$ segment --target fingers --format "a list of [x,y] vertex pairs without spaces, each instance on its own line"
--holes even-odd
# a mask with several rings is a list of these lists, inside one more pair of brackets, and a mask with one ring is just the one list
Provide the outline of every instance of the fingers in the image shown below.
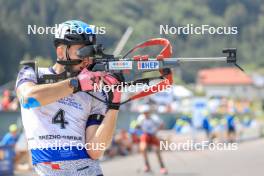
[[82,91],[89,91],[94,90],[95,86],[99,87],[100,83],[103,78],[104,74],[103,72],[92,72],[85,68],[81,72],[77,77],[79,81],[80,85]]
[[107,75],[103,77],[103,81],[108,85],[112,85],[119,84],[120,83],[116,78],[109,74],[107,74]]
[[120,84],[120,83],[116,78],[109,74],[104,76],[103,77],[103,82],[107,85],[114,86]]

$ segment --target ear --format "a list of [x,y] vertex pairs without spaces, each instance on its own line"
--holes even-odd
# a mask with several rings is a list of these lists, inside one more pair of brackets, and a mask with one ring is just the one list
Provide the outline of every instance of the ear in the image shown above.
[[65,46],[61,45],[57,47],[56,50],[57,58],[62,59],[64,58],[64,47]]

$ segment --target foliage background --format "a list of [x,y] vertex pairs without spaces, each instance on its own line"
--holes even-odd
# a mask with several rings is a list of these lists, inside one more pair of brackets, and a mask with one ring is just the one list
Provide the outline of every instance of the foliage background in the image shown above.
[[[55,54],[52,39],[53,35],[27,35],[27,25],[48,26],[54,26],[54,25],[70,19],[79,19],[93,25],[105,26],[107,35],[99,36],[98,41],[104,44],[108,52],[112,52],[124,32],[128,26],[132,26],[135,30],[125,48],[127,50],[136,44],[147,39],[154,37],[165,37],[169,39],[173,45],[174,56],[188,57],[189,56],[213,56],[221,54],[221,49],[227,47],[234,47],[238,48],[238,55],[239,61],[245,67],[248,72],[253,71],[263,72],[264,61],[263,57],[264,53],[264,4],[262,0],[206,0],[202,1],[196,0],[181,1],[171,0],[98,0],[94,1],[90,0],[77,0],[73,1],[57,0],[0,0],[0,73],[0,84],[3,84],[11,80],[15,79],[18,69],[19,61],[23,58],[33,58],[37,57],[45,63],[51,63],[49,57],[55,62]],[[205,24],[216,26],[237,26],[239,31],[238,35],[167,35],[160,36],[159,31],[159,24],[174,26],[184,26],[188,24],[200,25]],[[188,83],[195,81],[195,76],[198,69],[206,67],[216,66],[216,63],[205,63],[203,64],[185,64],[181,66],[183,80]]]

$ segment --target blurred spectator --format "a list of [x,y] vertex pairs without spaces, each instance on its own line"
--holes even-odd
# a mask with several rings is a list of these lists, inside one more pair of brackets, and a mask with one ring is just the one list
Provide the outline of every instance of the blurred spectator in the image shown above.
[[125,156],[131,153],[132,151],[132,140],[129,135],[129,134],[125,129],[121,129],[119,133],[115,136],[115,141],[118,146],[118,151],[120,155],[124,155]]
[[18,130],[16,124],[11,124],[9,127],[9,131],[3,138],[1,142],[1,146],[10,146],[15,147],[15,145],[18,139],[18,133],[17,135]]
[[[18,129],[16,124],[11,124],[9,127],[9,131],[3,138],[0,144],[2,146],[8,146],[12,148],[11,155],[12,159],[13,157],[14,164],[16,169],[21,170],[27,170],[31,169],[31,165],[30,167],[31,162],[31,158],[29,155],[28,151],[26,149],[20,150],[22,149],[18,150],[16,149],[18,140],[22,136],[18,134]],[[25,164],[20,164],[21,160],[25,160]],[[22,140],[26,143],[26,139],[24,135]],[[26,148],[25,146],[24,148]]]
[[106,150],[104,155],[104,159],[112,158],[116,156],[118,153],[118,145],[116,143],[114,139],[113,139],[110,147]]
[[27,140],[25,134],[26,133],[21,133],[20,132],[18,141],[16,142],[15,149],[16,154],[15,159],[15,166],[16,170],[24,171],[31,170],[32,170],[32,162],[30,153],[28,151]]
[[235,142],[236,138],[236,133],[235,118],[235,114],[233,113],[228,113],[226,116],[227,132],[227,137],[229,142]]
[[139,152],[139,149],[140,137],[142,134],[143,133],[139,126],[137,124],[137,120],[132,120],[130,123],[129,133],[130,133],[132,140],[133,146],[133,148],[134,146],[133,151]]
[[181,118],[176,119],[176,121],[174,127],[173,127],[176,131],[176,133],[187,133],[191,131],[192,125],[192,119],[190,115],[186,113],[183,114],[179,117]]
[[19,106],[19,102],[17,98],[17,97],[12,96],[10,91],[6,89],[5,91],[4,89],[2,96],[0,104],[0,111],[14,111],[18,110]]
[[209,113],[207,110],[203,112],[203,116],[204,116],[202,124],[202,126],[206,133],[207,137],[209,140],[210,142],[211,140],[211,135],[212,127],[210,123],[210,120]]
[[16,124],[11,124],[9,127],[9,132],[5,135],[4,136],[2,140],[1,141],[0,146],[10,147],[10,149],[11,149],[9,154],[10,158],[12,158],[15,163],[16,152],[15,154],[15,145],[18,139],[17,128]]
[[252,122],[252,118],[251,120],[249,116],[244,116],[243,120],[242,118],[242,123],[244,127],[250,127]]
[[1,105],[2,111],[8,111],[11,103],[10,91],[6,89],[6,90],[3,91],[3,96],[1,101]]
[[117,134],[115,134],[114,138],[113,138],[111,146],[106,150],[104,157],[104,159],[107,159],[112,158],[119,155],[123,156],[127,156],[127,155],[132,153],[132,147],[133,145],[132,140],[129,134],[125,129],[121,129]]
[[10,104],[9,109],[11,111],[17,111],[19,107],[19,102],[17,97],[15,97]]

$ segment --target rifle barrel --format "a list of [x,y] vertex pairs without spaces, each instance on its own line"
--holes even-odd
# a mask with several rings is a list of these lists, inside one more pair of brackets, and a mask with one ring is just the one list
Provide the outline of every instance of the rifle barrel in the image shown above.
[[227,61],[227,57],[193,57],[191,58],[170,58],[164,60],[167,61],[165,60],[171,61],[186,62],[201,62],[216,61]]
[[[161,61],[163,61],[167,62],[165,61],[171,62],[169,61],[176,62],[200,62],[217,61],[227,61],[227,57],[189,57],[191,58],[186,57],[184,58],[165,58]],[[120,60],[127,61],[136,61],[130,58],[126,58],[124,59],[118,60],[118,59],[115,61],[122,61]],[[145,61],[155,61],[158,59],[152,58],[148,58],[150,59]],[[137,60],[136,62],[138,62]]]

